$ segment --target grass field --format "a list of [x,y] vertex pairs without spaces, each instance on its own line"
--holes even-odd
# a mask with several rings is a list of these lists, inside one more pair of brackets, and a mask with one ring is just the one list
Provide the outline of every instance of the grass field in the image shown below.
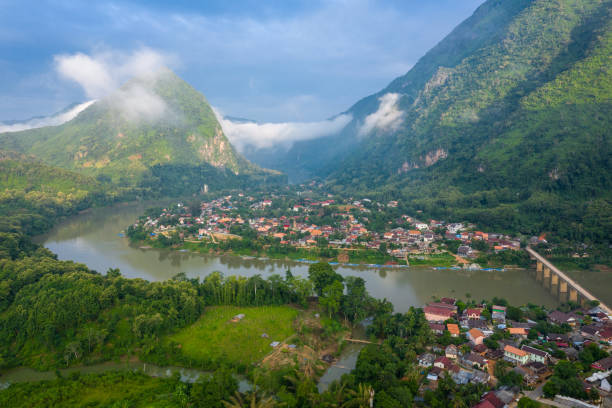
[[[250,364],[258,361],[274,349],[269,344],[274,341],[282,341],[295,334],[292,323],[300,312],[292,307],[284,306],[240,307],[232,306],[216,306],[207,308],[201,318],[193,324],[170,336],[169,339],[181,345],[181,353],[184,358],[191,360],[195,363],[202,362],[214,362],[236,364]],[[245,314],[244,318],[238,322],[231,322],[232,318],[238,314]],[[263,333],[268,334],[268,338],[261,338]]]
[[425,259],[420,259],[416,256],[409,257],[409,262],[411,266],[420,266],[443,267],[448,267],[457,264],[457,261],[453,255],[449,253],[443,253],[439,254],[426,255],[422,256]]

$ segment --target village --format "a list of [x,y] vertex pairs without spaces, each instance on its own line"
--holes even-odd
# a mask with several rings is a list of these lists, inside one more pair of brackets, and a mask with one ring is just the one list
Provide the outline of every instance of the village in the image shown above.
[[426,370],[426,383],[423,388],[435,389],[442,378],[448,375],[458,384],[495,384],[496,390],[484,394],[482,400],[474,407],[485,408],[514,406],[522,396],[548,405],[563,407],[595,407],[612,403],[611,385],[612,365],[612,321],[606,313],[595,305],[582,309],[565,312],[557,310],[547,311],[532,305],[522,308],[496,304],[468,305],[451,298],[443,298],[426,305],[423,309],[429,325],[437,340],[427,353],[418,356],[418,365]]
[[[148,240],[153,241],[164,235],[164,241],[174,236],[173,244],[180,242],[217,242],[231,240],[257,240],[266,245],[273,245],[305,250],[326,248],[332,251],[327,260],[343,263],[369,263],[356,257],[359,251],[368,251],[378,255],[374,266],[392,266],[428,264],[428,260],[433,260],[430,266],[448,267],[457,265],[467,268],[481,268],[476,262],[480,255],[521,250],[521,239],[500,233],[478,231],[475,225],[464,223],[449,223],[438,220],[421,220],[412,215],[402,214],[398,209],[398,201],[382,203],[365,198],[344,200],[328,197],[320,200],[290,196],[273,195],[269,197],[254,197],[240,193],[235,195],[228,195],[200,203],[198,208],[191,208],[181,203],[161,209],[158,214],[151,214],[132,227],[142,229]],[[529,243],[546,242],[544,237],[531,237]]]

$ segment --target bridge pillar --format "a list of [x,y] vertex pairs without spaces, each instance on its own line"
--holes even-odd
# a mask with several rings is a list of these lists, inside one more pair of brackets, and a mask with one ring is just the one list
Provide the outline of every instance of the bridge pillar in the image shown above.
[[551,276],[550,286],[550,290],[553,295],[557,295],[559,290],[559,277],[557,274],[553,273]]
[[575,289],[571,287],[569,289],[569,301],[572,302],[578,302],[578,291]]
[[561,281],[559,285],[559,298],[560,302],[564,303],[568,301],[568,284],[566,281],[562,280]]
[[543,278],[543,271],[541,267],[542,264],[539,261],[538,263],[538,267],[536,270],[536,279],[538,282],[542,282]]
[[541,272],[543,267],[543,263],[539,261],[537,261],[536,268],[537,271],[540,272]]
[[546,288],[550,288],[551,284],[550,277],[551,279],[551,270],[547,267],[545,265],[543,272],[543,279],[544,287]]

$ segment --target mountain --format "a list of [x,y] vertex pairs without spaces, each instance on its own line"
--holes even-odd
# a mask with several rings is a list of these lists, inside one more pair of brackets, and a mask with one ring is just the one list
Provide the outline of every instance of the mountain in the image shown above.
[[135,183],[150,178],[153,169],[181,167],[205,167],[208,175],[212,177],[211,168],[232,175],[260,175],[278,177],[279,173],[266,171],[252,164],[237,153],[224,134],[212,110],[205,97],[169,70],[163,69],[156,73],[133,79],[109,96],[90,105],[71,120],[58,126],[0,134],[0,147],[34,155],[48,164],[90,175],[108,178],[125,183]]
[[286,161],[296,163],[309,172],[326,178],[334,190],[401,198],[414,210],[421,210],[432,216],[470,220],[487,226],[530,233],[553,231],[569,238],[608,241],[612,233],[612,114],[612,0],[488,0],[419,61],[407,74],[392,81],[385,89],[360,101],[348,110],[354,119],[340,134],[295,145]]

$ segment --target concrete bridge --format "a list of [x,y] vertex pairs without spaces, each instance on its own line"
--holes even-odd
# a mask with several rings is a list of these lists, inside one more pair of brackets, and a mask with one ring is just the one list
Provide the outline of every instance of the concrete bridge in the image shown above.
[[530,247],[526,247],[526,251],[530,254],[531,258],[536,260],[537,264],[536,271],[536,280],[542,283],[544,287],[550,290],[553,295],[557,296],[561,302],[566,302],[570,301],[584,305],[589,301],[598,301],[600,308],[610,315],[612,314],[612,310],[580,285],[556,267],[549,261]]

